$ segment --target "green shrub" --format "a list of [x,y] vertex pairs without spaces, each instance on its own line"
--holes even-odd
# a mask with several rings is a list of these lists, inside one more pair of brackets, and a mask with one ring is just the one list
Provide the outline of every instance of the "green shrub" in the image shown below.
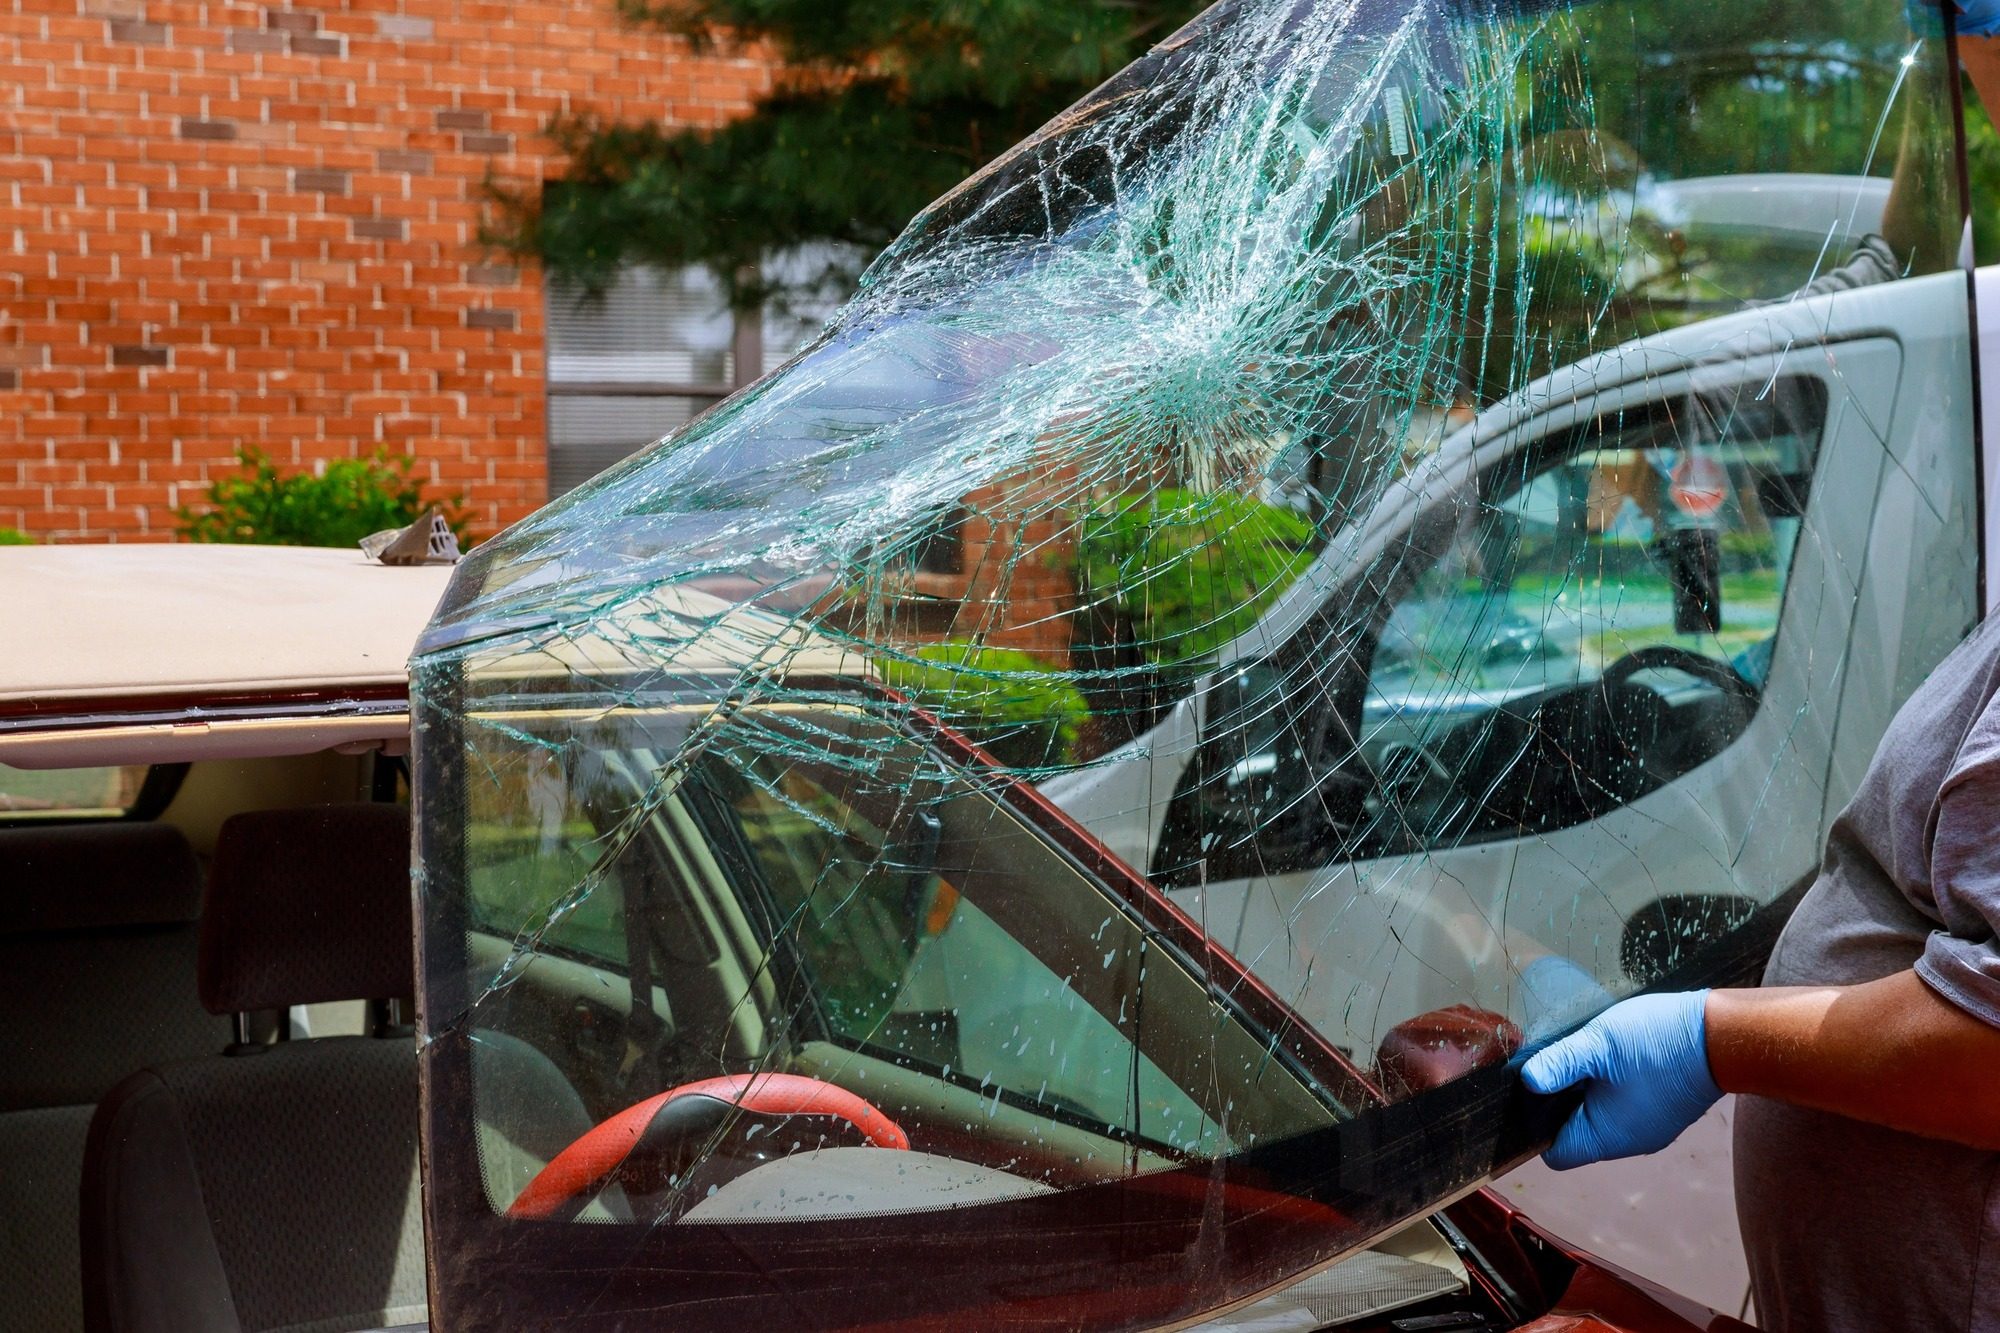
[[957,641],[918,646],[909,657],[881,661],[885,681],[975,741],[1010,767],[1026,770],[1068,761],[1088,710],[1082,695],[1056,670],[1027,653]]
[[[176,511],[180,536],[198,542],[350,547],[371,533],[407,525],[420,517],[430,503],[421,494],[422,483],[412,476],[414,459],[379,450],[370,457],[330,460],[319,475],[304,471],[284,476],[266,454],[252,447],[237,452],[244,472],[215,479],[208,488],[205,507],[186,506]],[[457,500],[446,501],[448,522],[462,536],[462,520],[449,513]]]
[[1756,533],[1737,531],[1725,531],[1720,534],[1718,545],[1723,569],[1726,573],[1767,568],[1775,564],[1777,557],[1777,542],[1775,536],[1768,531]]
[[1203,657],[1252,627],[1265,608],[1311,563],[1312,527],[1304,516],[1231,492],[1207,493],[1168,489],[1128,498],[1083,516],[1078,548],[1079,584],[1086,601],[1104,600],[1129,627],[1135,647],[1153,664],[1176,664]]
[[0,526],[0,546],[10,546],[34,544],[34,539],[26,533],[16,528]]

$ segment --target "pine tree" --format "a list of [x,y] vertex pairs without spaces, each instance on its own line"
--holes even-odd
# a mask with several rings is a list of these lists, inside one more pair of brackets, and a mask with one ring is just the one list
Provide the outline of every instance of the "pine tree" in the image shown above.
[[[617,0],[624,19],[686,38],[699,50],[767,49],[781,61],[774,88],[747,116],[713,130],[612,123],[588,114],[559,116],[547,130],[569,160],[566,175],[544,188],[491,185],[487,242],[597,291],[625,264],[707,265],[721,276],[739,305],[850,282],[861,264],[889,242],[918,211],[1200,10],[1201,0]],[[759,274],[764,260],[808,242],[834,242],[825,266]]]

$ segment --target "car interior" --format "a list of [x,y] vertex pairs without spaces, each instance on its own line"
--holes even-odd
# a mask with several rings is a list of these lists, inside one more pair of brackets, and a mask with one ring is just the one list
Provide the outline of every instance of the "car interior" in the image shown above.
[[[1228,1046],[1197,986],[1174,994],[1180,974],[1163,966],[1148,977],[1152,1017],[1141,1052],[1106,1015],[1136,986],[1140,937],[1122,918],[1107,921],[1101,894],[982,795],[910,773],[919,796],[888,782],[861,781],[837,763],[766,755],[709,763],[635,835],[620,841],[620,829],[658,766],[654,751],[627,748],[584,759],[563,824],[571,855],[525,856],[496,835],[483,838],[467,948],[480,1038],[510,1038],[545,1052],[571,1092],[601,1121],[648,1093],[705,1079],[783,1071],[837,1083],[879,1105],[919,1140],[957,1159],[1058,1188],[1125,1171],[1135,1151],[1161,1162],[1227,1151],[1211,1072],[1199,1067]],[[1239,1135],[1294,1132],[1329,1116],[1292,1075],[1275,1067],[1265,1080],[1232,1084]],[[555,922],[522,877],[543,875],[549,862],[596,867],[584,899]],[[475,1071],[481,1124],[538,1099]],[[668,1217],[715,1213],[700,1203],[709,1175],[696,1169]],[[1022,1051],[1029,1033],[1045,1041],[1059,1034],[1067,1074]],[[651,1010],[600,998],[632,993],[636,973],[655,991]],[[490,772],[534,761],[531,744],[510,755],[486,754]],[[488,1187],[497,1210],[512,1202],[487,1156]],[[876,762],[902,775],[922,752],[909,749]],[[1134,1055],[1142,1064],[1139,1106],[1126,1102]],[[1234,1057],[1254,1068],[1264,1055],[1248,1044]],[[963,1128],[969,1108],[980,1108],[977,1132]],[[1074,967],[1082,948],[1093,951],[1093,967]],[[600,861],[590,847],[619,848]]]
[[[487,1215],[515,1216],[566,1153],[591,1143],[634,1102],[672,1100],[710,1081],[771,1072],[850,1095],[891,1119],[907,1147],[887,1154],[814,1106],[732,1104],[746,1087],[680,1098],[681,1115],[660,1117],[650,1161],[595,1174],[545,1214],[614,1231],[911,1214],[1160,1176],[1337,1118],[1306,1065],[1287,1063],[1160,950],[1164,936],[1111,907],[1101,888],[975,785],[965,787],[908,743],[873,754],[877,772],[771,752],[709,764],[611,858],[599,847],[657,764],[658,721],[576,752],[555,803],[511,783],[508,760],[491,754],[490,815],[538,824],[471,838],[487,887],[465,934],[469,975],[497,986],[465,1024],[476,1098],[462,1108]],[[424,1325],[427,1289],[412,943],[408,774],[400,756],[357,747],[279,758],[200,759],[134,776],[151,803],[67,811],[19,802],[0,821],[0,874],[11,887],[0,942],[34,1021],[9,1028],[0,1145],[7,1153],[3,1266],[17,1296],[0,1326],[42,1330],[373,1329]],[[1389,1329],[1392,1320],[1496,1310],[1449,1223],[1423,1220],[1212,1325]],[[809,722],[822,739],[866,726],[821,714]],[[552,778],[531,742],[513,776]],[[1149,996],[1141,1024],[1124,1002]]]
[[408,816],[398,804],[345,803],[234,815],[221,826],[204,896],[196,979],[202,1005],[217,1015],[247,1016],[313,1003],[376,1001],[367,1032],[236,1043],[193,1058],[153,1064],[125,1078],[99,1101],[84,1149],[80,1229],[87,1329],[274,1328],[336,1320],[355,1326],[407,1323],[424,1315],[425,1291],[412,1034],[393,1009],[412,989]]
[[[469,1103],[431,1110],[477,1135],[464,1195],[437,1176],[438,1197],[464,1198],[485,1217],[581,1224],[608,1254],[725,1224],[756,1222],[778,1256],[796,1229],[827,1221],[929,1227],[938,1209],[1017,1202],[1168,1173],[1332,1124],[1353,1088],[1327,1089],[1170,954],[1164,941],[991,797],[859,710],[748,710],[667,795],[649,794],[664,748],[700,707],[567,711],[546,697],[469,729],[462,868],[427,861],[437,901],[426,928],[463,941],[464,976],[426,1001],[464,1014]],[[1461,1314],[1482,1298],[1437,1224],[1421,1221],[1351,1260],[1272,1295],[1257,1315],[1302,1327],[1387,1328],[1383,1315]],[[452,1174],[451,1158],[434,1154],[432,1172]]]
[[[1169,1003],[1173,979],[1155,964],[1140,1110],[1122,1101],[1132,1044],[1103,1011],[1132,983],[1140,936],[1097,919],[1083,894],[1022,893],[1021,867],[1049,854],[980,795],[894,806],[808,765],[782,775],[768,765],[760,776],[716,766],[603,881],[601,898],[534,943],[525,978],[474,1025],[475,1131],[487,1205],[504,1213],[556,1158],[641,1092],[724,1073],[780,1067],[808,1081],[860,1089],[912,1138],[891,1172],[813,1116],[735,1113],[702,1157],[701,1192],[646,1190],[631,1174],[601,1181],[568,1214],[581,1223],[676,1218],[689,1225],[762,1219],[779,1199],[808,1216],[850,1213],[858,1196],[895,1211],[1035,1196],[1212,1155],[1256,1135],[1252,1120],[1279,1133],[1327,1114],[1292,1074],[1265,1081],[1223,1137],[1207,1060],[1252,1065],[1259,1053],[1212,1041],[1213,1009],[1195,990]],[[130,768],[149,800],[67,811],[17,799],[0,818],[0,950],[34,1020],[7,1028],[0,1147],[15,1166],[0,1178],[4,1275],[16,1296],[0,1326],[27,1330],[370,1329],[424,1325],[426,1278],[413,1028],[408,789],[402,758],[366,750]],[[1264,1315],[1365,1329],[1387,1314],[1461,1308],[1476,1284],[1433,1224],[1422,1223],[1255,1306]],[[779,980],[769,970],[768,911],[802,911],[817,859],[843,860],[863,871],[845,889],[853,909],[792,932],[799,972]],[[1054,1007],[1036,982],[1083,942],[1130,958]],[[1066,1032],[1074,1068],[1107,1070],[1052,1089],[1016,1034]],[[475,967],[497,968],[519,944],[521,920],[472,930]],[[932,934],[917,940],[888,924],[914,889]],[[953,1063],[999,1064],[1015,1051],[1005,1090],[952,1071]],[[808,801],[844,811],[839,833],[797,818]],[[651,1022],[631,1019],[635,979],[655,995]],[[1013,983],[962,989],[968,967]],[[596,829],[582,806],[564,813],[570,833]],[[831,983],[811,999],[799,989],[814,967]],[[632,1061],[632,1033],[648,1033],[649,1059]],[[616,759],[593,770],[600,785],[621,779]],[[0,788],[28,786],[19,770],[0,769]],[[894,1003],[869,994],[892,971]],[[650,941],[630,950],[628,924]]]
[[[1206,701],[1202,745],[1169,806],[1151,871],[1158,882],[1175,887],[1551,832],[1599,819],[1717,758],[1749,727],[1770,669],[1786,580],[1812,486],[1811,466],[1825,413],[1825,385],[1805,374],[1772,380],[1768,402],[1747,402],[1747,386],[1655,404],[1554,434],[1481,474],[1475,494],[1455,481],[1415,509],[1399,542],[1318,611],[1316,621],[1275,654],[1220,674]],[[1691,458],[1713,467],[1719,482],[1699,515],[1683,507],[1677,481]]]
[[[0,1267],[12,1296],[0,1327],[40,1330],[369,1328],[423,1321],[425,1300],[411,1005],[410,831],[400,760],[373,750],[152,766],[153,807],[68,809],[23,799],[0,815],[0,953],[21,998],[0,1040],[6,1074],[0,1111],[0,1203],[6,1219]],[[33,790],[35,776],[0,768],[0,788]]]
[[86,1135],[97,1101],[123,1078],[146,1064],[220,1053],[233,1039],[232,1023],[203,1009],[194,984],[202,874],[186,835],[170,824],[136,823],[0,829],[0,877],[11,889],[0,909],[0,970],[16,988],[15,1021],[0,1029],[5,1102],[0,1112],[0,1154],[10,1165],[0,1176],[6,1218],[5,1278],[20,1328],[76,1328],[79,1322],[78,1197]]

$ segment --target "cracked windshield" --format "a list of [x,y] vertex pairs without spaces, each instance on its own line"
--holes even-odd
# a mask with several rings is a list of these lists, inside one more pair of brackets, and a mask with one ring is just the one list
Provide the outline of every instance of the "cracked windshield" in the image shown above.
[[[860,275],[855,293],[790,362],[472,552],[415,661],[424,1041],[436,1315],[462,1325],[554,1307],[715,1323],[810,1309],[815,1326],[1329,1327],[1479,1287],[1441,1205],[1541,1147],[1565,1107],[1520,1092],[1522,1054],[1636,990],[1737,977],[1816,864],[1823,812],[1905,692],[1975,618],[1971,405],[1952,80],[1936,11],[1888,3],[1719,10],[1682,3],[1441,4],[1431,0],[1244,0],[1214,7],[932,204]],[[1885,640],[1882,605],[1922,605]]]

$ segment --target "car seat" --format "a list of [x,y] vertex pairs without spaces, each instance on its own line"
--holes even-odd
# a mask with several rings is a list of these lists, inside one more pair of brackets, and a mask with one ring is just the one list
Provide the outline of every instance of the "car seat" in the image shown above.
[[[426,1312],[418,1159],[418,1092],[415,1045],[407,1028],[373,1034],[232,1045],[221,1054],[145,1068],[111,1089],[92,1118],[84,1154],[81,1227],[85,1327],[94,1331],[345,1329],[423,1322]],[[209,1013],[231,1016],[325,1001],[397,999],[414,990],[408,812],[391,805],[349,804],[238,814],[221,827],[200,923],[199,996]]]
[[0,829],[0,983],[11,1022],[0,1026],[0,1209],[0,1282],[8,1296],[0,1327],[60,1333],[82,1327],[78,1246],[78,1194],[87,1132],[96,1101],[136,1066],[217,1052],[229,1038],[231,1023],[204,1010],[194,995],[201,875],[193,852],[180,830],[165,824],[96,822],[58,827],[36,826]]

